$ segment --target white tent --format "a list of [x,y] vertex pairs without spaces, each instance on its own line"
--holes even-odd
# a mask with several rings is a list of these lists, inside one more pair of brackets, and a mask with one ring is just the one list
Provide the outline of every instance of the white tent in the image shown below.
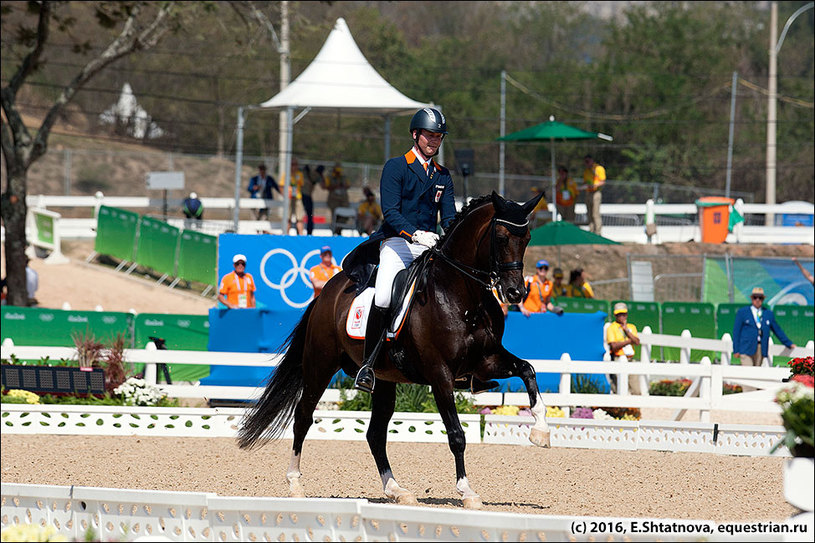
[[[390,158],[390,118],[394,115],[407,115],[434,104],[416,101],[404,95],[386,81],[369,63],[358,47],[344,19],[339,18],[318,54],[305,70],[281,92],[255,108],[286,111],[288,116],[287,142],[280,155],[288,156],[292,147],[293,125],[309,111],[334,112],[344,111],[356,115],[384,115],[385,129],[385,159]],[[236,166],[236,192],[235,227],[237,231],[242,153],[243,108],[238,109],[238,144]],[[286,179],[290,178],[290,161],[285,160]],[[284,205],[284,225],[288,223],[286,213],[288,206]],[[294,112],[297,108],[302,110],[294,120]]]

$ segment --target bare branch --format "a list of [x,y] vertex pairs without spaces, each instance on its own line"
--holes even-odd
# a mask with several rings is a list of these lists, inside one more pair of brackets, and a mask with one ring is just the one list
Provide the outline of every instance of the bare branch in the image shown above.
[[26,79],[36,67],[50,34],[51,6],[51,2],[41,1],[38,23],[36,43],[32,50],[26,55],[17,71],[11,79],[7,88],[11,94],[12,105],[20,87]]

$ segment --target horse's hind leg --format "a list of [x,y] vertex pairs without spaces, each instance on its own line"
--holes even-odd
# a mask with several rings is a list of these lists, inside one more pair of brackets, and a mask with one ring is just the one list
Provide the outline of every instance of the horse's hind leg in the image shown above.
[[[311,368],[304,371],[304,383],[303,394],[296,406],[293,427],[293,439],[292,454],[286,476],[291,497],[305,497],[305,492],[300,481],[301,476],[300,463],[303,443],[310,427],[313,423],[313,413],[318,403],[334,374],[339,368],[338,364],[332,369],[327,362],[320,368]],[[304,356],[304,362],[314,359]]]
[[376,463],[382,482],[385,495],[396,503],[404,505],[417,505],[417,501],[414,495],[410,491],[399,486],[393,475],[386,452],[387,434],[387,428],[395,408],[395,395],[396,383],[380,380],[374,390],[372,397],[372,412],[369,426],[366,436],[369,446]]

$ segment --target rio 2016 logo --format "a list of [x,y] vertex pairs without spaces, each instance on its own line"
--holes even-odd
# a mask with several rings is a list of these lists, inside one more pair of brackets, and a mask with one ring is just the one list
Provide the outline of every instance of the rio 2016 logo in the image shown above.
[[[260,264],[260,273],[262,281],[271,288],[280,292],[280,296],[286,304],[293,308],[300,309],[306,307],[313,298],[313,290],[310,278],[310,269],[305,266],[311,257],[319,257],[319,248],[307,252],[299,262],[289,250],[278,248],[269,251],[263,257]],[[267,267],[270,258],[279,254],[289,259],[291,266],[283,273],[278,282],[272,281],[267,273]],[[286,290],[295,285],[298,278],[308,290],[308,298],[301,302],[292,300]],[[279,266],[275,271],[286,268],[284,266]]]

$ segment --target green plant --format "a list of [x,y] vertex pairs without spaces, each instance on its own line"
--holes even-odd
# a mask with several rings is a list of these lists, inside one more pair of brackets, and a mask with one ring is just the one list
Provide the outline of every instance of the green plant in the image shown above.
[[663,380],[651,382],[649,385],[649,394],[656,396],[684,396],[691,384],[690,379],[680,379],[676,380],[664,379]]
[[[427,385],[398,383],[396,387],[395,412],[414,412],[433,413],[438,411],[434,398]],[[370,411],[372,407],[372,399],[370,394],[358,393],[352,398],[348,398],[348,391],[353,384],[353,380],[347,379],[339,383],[340,399],[339,409],[347,411]],[[456,409],[458,413],[467,414],[477,413],[477,409],[469,398],[458,391],[455,395]]]
[[[786,432],[783,438],[771,449],[771,453],[784,444],[793,455],[799,457],[815,457],[815,399],[812,386],[796,380],[789,386],[782,389],[777,393],[775,401],[781,406],[782,410],[781,414]],[[811,376],[807,381],[811,382]]]
[[599,394],[603,393],[597,383],[591,379],[589,375],[581,374],[572,375],[571,384],[571,393],[588,394]]

